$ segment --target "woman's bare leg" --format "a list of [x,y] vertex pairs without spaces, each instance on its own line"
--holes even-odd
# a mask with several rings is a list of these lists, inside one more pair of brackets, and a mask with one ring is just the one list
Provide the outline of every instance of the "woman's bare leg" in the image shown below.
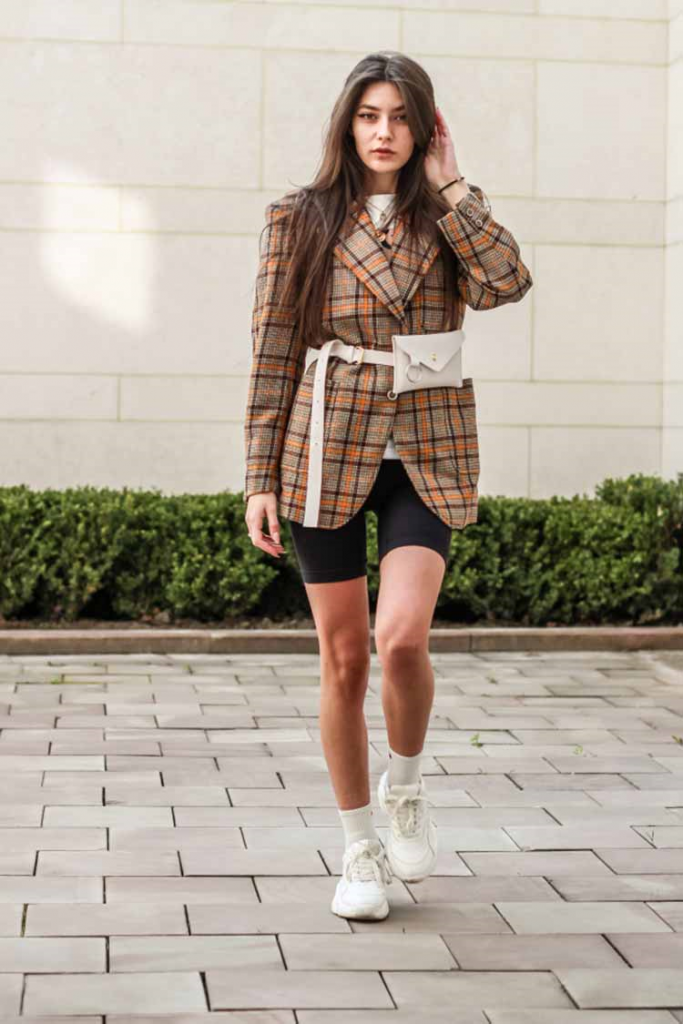
[[322,744],[339,809],[344,810],[366,806],[370,801],[368,759],[368,738],[363,707],[370,669],[370,626],[367,575],[345,581],[305,584],[319,640],[321,665],[320,727]]
[[424,546],[405,545],[390,550],[380,562],[380,580],[375,619],[375,642],[382,669],[382,701],[387,727],[389,746],[394,752],[407,756],[419,755],[424,745],[434,694],[434,675],[428,651],[429,631],[445,570],[444,560],[438,552]]

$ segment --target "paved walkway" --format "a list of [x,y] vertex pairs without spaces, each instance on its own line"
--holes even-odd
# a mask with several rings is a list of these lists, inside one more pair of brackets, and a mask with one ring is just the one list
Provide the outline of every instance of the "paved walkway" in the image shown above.
[[[433,654],[437,694],[423,762],[441,845],[435,875],[420,884],[391,883],[391,914],[384,922],[351,924],[331,914],[329,905],[341,866],[342,834],[318,734],[318,658],[311,655],[0,657],[0,1018],[54,1024],[139,1024],[159,1020],[196,1024],[207,1019],[254,1024],[364,1024],[429,1021],[474,1024],[664,1024],[683,1020],[683,655],[672,653],[537,653]],[[373,791],[386,762],[386,737],[380,699],[381,668],[374,654],[367,704]]]

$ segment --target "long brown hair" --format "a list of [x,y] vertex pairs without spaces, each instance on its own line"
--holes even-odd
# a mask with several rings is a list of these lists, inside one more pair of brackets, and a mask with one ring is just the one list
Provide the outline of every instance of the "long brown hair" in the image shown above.
[[398,173],[396,213],[404,218],[408,245],[438,240],[443,258],[446,277],[446,294],[453,298],[445,314],[444,330],[452,327],[457,301],[457,262],[449,245],[437,227],[436,220],[452,208],[446,199],[433,191],[424,172],[424,158],[437,119],[433,85],[427,73],[416,61],[398,51],[386,50],[372,53],[360,60],[349,74],[334,105],[323,142],[322,158],[314,182],[286,194],[284,198],[291,201],[288,223],[289,266],[283,287],[282,302],[296,312],[299,338],[309,344],[321,338],[321,317],[334,246],[340,234],[352,225],[352,204],[364,205],[367,195],[365,187],[366,167],[357,152],[351,128],[354,113],[366,88],[374,82],[392,82],[400,92],[415,145],[410,158]]

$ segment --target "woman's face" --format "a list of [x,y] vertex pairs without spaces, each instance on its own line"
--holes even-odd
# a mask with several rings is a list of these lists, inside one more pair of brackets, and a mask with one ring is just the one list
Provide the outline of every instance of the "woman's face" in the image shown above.
[[[367,87],[361,96],[353,115],[351,129],[358,154],[366,167],[367,187],[370,192],[395,192],[399,170],[410,159],[415,143],[411,130],[408,124],[402,98],[398,89],[392,82],[376,82]],[[380,149],[390,150],[385,154],[380,153]]]

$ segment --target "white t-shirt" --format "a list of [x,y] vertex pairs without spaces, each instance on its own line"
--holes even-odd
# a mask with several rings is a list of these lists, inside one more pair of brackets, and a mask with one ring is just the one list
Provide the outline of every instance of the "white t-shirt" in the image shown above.
[[[366,207],[376,227],[382,215],[391,202],[395,200],[396,197],[394,193],[378,193],[368,197],[371,202]],[[395,447],[392,436],[390,436],[383,455],[383,459],[386,458],[401,459]]]

